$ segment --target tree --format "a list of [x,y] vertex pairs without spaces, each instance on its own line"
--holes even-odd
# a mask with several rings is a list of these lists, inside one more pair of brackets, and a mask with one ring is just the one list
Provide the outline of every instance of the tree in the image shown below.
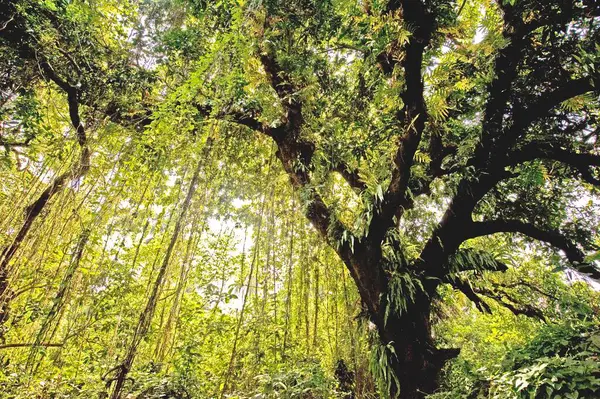
[[[599,67],[600,9],[592,2],[562,1],[523,1],[473,2],[392,0],[383,5],[373,2],[340,4],[331,2],[268,1],[230,13],[231,32],[243,33],[233,50],[219,50],[232,55],[227,82],[204,77],[201,107],[208,115],[241,125],[272,138],[278,150],[276,155],[304,203],[304,212],[322,238],[334,248],[354,279],[364,306],[383,343],[393,349],[389,360],[394,373],[390,394],[414,399],[434,391],[440,370],[459,351],[434,347],[430,314],[438,286],[449,283],[480,304],[481,299],[459,275],[468,270],[505,270],[505,266],[483,251],[470,250],[464,245],[471,239],[499,233],[515,234],[541,242],[563,252],[571,267],[597,280],[600,271],[585,259],[585,251],[595,249],[591,225],[564,212],[564,206],[573,195],[597,196],[599,156],[595,149],[597,133]],[[321,187],[333,172],[339,174],[353,191],[337,198]],[[443,211],[436,226],[412,228],[428,206]],[[350,201],[353,220],[342,214]],[[229,90],[213,89],[228,84]],[[483,30],[483,42],[476,37]],[[231,95],[218,98],[221,91]]]
[[[361,298],[363,312],[379,334],[381,353],[392,372],[386,373],[390,396],[420,398],[436,389],[443,364],[458,354],[458,349],[435,347],[431,315],[441,287],[448,285],[464,293],[483,312],[491,311],[485,296],[514,313],[544,318],[532,304],[523,305],[477,281],[483,272],[500,272],[508,269],[485,245],[484,237],[500,233],[510,235],[519,246],[529,245],[542,251],[563,253],[556,262],[600,281],[600,272],[585,254],[598,249],[596,232],[600,157],[597,151],[600,11],[593,1],[477,0],[470,1],[434,0],[344,1],[276,0],[229,2],[174,2],[161,10],[140,8],[155,29],[137,28],[139,43],[149,44],[143,55],[139,47],[125,46],[126,54],[149,57],[149,64],[160,64],[154,74],[162,79],[152,87],[164,104],[158,111],[146,103],[132,115],[141,117],[149,135],[161,129],[159,123],[186,120],[189,125],[214,123],[220,135],[246,151],[232,150],[223,156],[256,150],[248,142],[248,136],[270,140],[276,148],[275,156],[288,177],[305,214],[322,241],[330,245],[347,268]],[[145,86],[145,79],[123,78],[128,73],[145,72],[144,67],[108,69],[104,66],[111,53],[74,46],[74,54],[85,55],[86,64],[72,61],[72,55],[52,46],[57,62],[38,61],[37,52],[48,52],[26,28],[40,19],[22,20],[22,15],[55,16],[49,1],[41,10],[21,8],[2,16],[0,37],[7,52],[16,51],[9,67],[27,60],[29,67],[21,70],[25,76],[36,76],[38,62],[45,77],[54,80],[48,65],[57,64],[68,72],[70,63],[90,66],[79,92],[101,93],[115,81],[106,77],[114,73],[137,88]],[[181,134],[168,136],[173,142],[144,142],[148,164],[160,165],[160,155],[176,148],[201,129],[187,128]],[[108,100],[95,108],[124,126],[132,122],[119,101]],[[165,259],[149,308],[140,324],[147,335],[169,258]],[[319,269],[315,269],[313,343],[317,342]],[[310,289],[303,286],[308,349]],[[237,357],[235,344],[222,394]],[[121,384],[133,362],[135,349],[125,363]],[[168,249],[169,255],[180,235],[178,226]],[[76,85],[64,84],[67,95]],[[244,168],[231,162],[225,169]],[[263,315],[268,286],[264,285]],[[272,246],[267,246],[267,269]],[[254,289],[258,293],[258,266]],[[100,67],[86,62],[93,57]]]
[[[1,18],[4,23],[0,33],[3,52],[6,56],[2,62],[6,72],[2,81],[3,104],[17,100],[32,91],[38,80],[42,79],[53,83],[66,98],[66,113],[81,153],[66,170],[57,174],[46,188],[25,208],[23,224],[0,253],[0,327],[7,321],[12,293],[9,287],[9,266],[37,218],[41,215],[49,202],[69,183],[80,180],[89,171],[92,153],[88,143],[88,136],[80,107],[88,107],[91,115],[97,112],[100,116],[90,115],[89,120],[108,118],[128,125],[137,124],[143,126],[149,123],[146,115],[124,114],[123,109],[128,105],[124,99],[129,92],[144,87],[147,77],[142,70],[138,78],[124,82],[122,73],[137,73],[127,65],[127,55],[119,54],[119,40],[113,37],[115,43],[99,43],[94,31],[98,26],[84,24],[92,22],[95,15],[87,15],[87,21],[78,20],[79,16],[64,3],[52,3],[42,4],[26,1],[20,3],[2,2]],[[10,136],[20,136],[25,130],[25,139],[20,141],[0,139],[0,144],[6,148],[29,146],[36,136],[44,133],[40,126],[27,126],[28,114],[36,112],[35,101],[33,106],[7,114],[16,124]],[[102,71],[101,62],[112,63],[113,71]],[[110,91],[108,95],[101,95],[100,86]],[[0,340],[4,333],[0,328]]]

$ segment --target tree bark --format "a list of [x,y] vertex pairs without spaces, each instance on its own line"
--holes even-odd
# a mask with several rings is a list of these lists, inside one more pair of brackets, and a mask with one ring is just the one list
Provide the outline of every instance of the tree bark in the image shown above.
[[430,317],[431,309],[431,298],[423,292],[401,315],[396,312],[389,315],[385,324],[379,323],[378,328],[380,338],[384,344],[391,344],[395,353],[389,356],[389,365],[396,377],[398,385],[393,380],[390,389],[391,398],[412,399],[423,398],[427,395],[433,393],[439,385],[440,372],[447,361],[458,355],[458,349],[437,349],[434,344],[431,329]]
[[60,87],[67,93],[71,124],[75,130],[80,149],[80,155],[75,164],[66,171],[56,176],[49,186],[40,194],[38,198],[25,209],[25,219],[11,243],[3,249],[0,255],[0,341],[4,342],[4,326],[9,316],[9,307],[13,296],[9,284],[9,278],[11,262],[28,234],[33,224],[42,213],[54,196],[62,191],[69,182],[82,178],[90,168],[91,152],[88,146],[85,128],[79,116],[78,90],[58,77],[48,64],[42,64],[47,75]]

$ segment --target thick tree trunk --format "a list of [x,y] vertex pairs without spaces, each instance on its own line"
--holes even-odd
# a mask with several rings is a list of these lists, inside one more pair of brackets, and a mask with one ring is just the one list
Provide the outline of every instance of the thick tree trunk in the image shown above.
[[[381,343],[392,346],[396,355],[390,354],[388,361],[398,383],[392,380],[389,397],[405,399],[422,398],[436,390],[439,385],[439,374],[445,363],[450,359],[458,355],[458,349],[437,349],[434,344],[430,322],[431,302],[436,290],[436,285],[427,285],[424,292],[417,290],[414,298],[390,298],[389,293],[391,282],[389,273],[384,266],[374,267],[373,264],[382,264],[382,255],[377,245],[366,245],[351,254],[338,252],[346,264],[356,284],[363,303],[370,315],[371,321],[376,325]],[[408,270],[409,266],[403,266],[404,271]],[[400,303],[405,305],[398,309]],[[396,304],[388,304],[389,300]]]
[[392,343],[396,355],[390,355],[389,363],[397,379],[399,386],[392,382],[390,395],[392,398],[411,399],[424,398],[427,394],[431,394],[438,388],[440,371],[448,360],[458,355],[458,349],[437,349],[434,344],[431,332],[430,316],[431,306],[431,300],[424,292],[418,299],[400,314],[390,312],[385,325],[378,323],[380,337],[384,344]]

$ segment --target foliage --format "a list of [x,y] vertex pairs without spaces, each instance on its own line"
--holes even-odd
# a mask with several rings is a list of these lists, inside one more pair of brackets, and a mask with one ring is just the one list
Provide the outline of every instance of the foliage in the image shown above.
[[475,398],[483,397],[498,398],[592,398],[597,396],[600,388],[600,376],[598,366],[598,357],[600,353],[598,342],[600,329],[597,321],[578,321],[548,325],[538,331],[536,336],[529,342],[508,352],[496,371],[483,369],[474,370],[464,363],[453,365],[449,382],[453,389],[430,396],[433,398],[441,398],[461,396]]
[[[191,0],[0,0],[0,396],[8,398],[309,398],[393,396],[415,380],[414,395],[433,390],[438,373],[457,347],[462,354],[445,369],[442,389],[433,397],[595,397],[598,393],[598,321],[600,298],[592,283],[598,277],[600,157],[598,150],[600,29],[597,7],[586,1],[517,1]],[[353,381],[336,381],[336,365],[346,364]]]
[[288,372],[273,374],[275,375],[259,375],[255,377],[259,387],[255,393],[248,396],[256,399],[267,398],[283,398],[287,399],[298,398],[327,398],[333,390],[333,382],[324,375],[318,363],[313,364],[309,363],[293,369]]

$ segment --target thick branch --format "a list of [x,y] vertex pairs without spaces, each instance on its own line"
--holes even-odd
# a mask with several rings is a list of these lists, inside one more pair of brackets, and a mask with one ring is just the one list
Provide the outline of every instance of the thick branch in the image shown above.
[[40,67],[44,73],[45,76],[59,86],[67,95],[69,114],[72,125],[75,129],[79,145],[82,147],[86,146],[87,139],[85,129],[81,121],[79,111],[79,92],[77,88],[58,76],[54,70],[48,62],[44,61],[40,63]]
[[331,212],[315,188],[311,186],[310,171],[312,158],[315,148],[314,144],[300,138],[300,131],[303,123],[302,110],[302,104],[298,101],[291,98],[294,88],[285,72],[281,68],[274,55],[264,51],[260,56],[260,60],[273,89],[277,94],[286,113],[284,124],[276,128],[265,127],[261,131],[273,138],[278,147],[277,156],[280,160],[294,187],[304,192],[308,197],[308,205],[306,211],[306,215],[323,237],[330,241],[330,226],[334,218]]
[[[509,45],[500,51],[496,61],[495,70],[496,76],[488,89],[489,95],[483,123],[483,136],[482,141],[477,150],[475,159],[471,160],[470,165],[484,165],[490,159],[502,157],[527,130],[533,123],[545,117],[550,116],[552,109],[569,99],[594,90],[598,82],[598,75],[566,80],[555,89],[544,93],[526,104],[515,103],[510,111],[512,115],[511,122],[503,126],[508,112],[509,102],[512,89],[512,84],[517,75],[518,67],[530,42],[528,35],[535,27],[531,23],[525,24],[519,13],[514,7],[507,4],[503,4],[505,24],[504,29],[504,36],[510,41]],[[559,19],[570,18],[570,11],[556,15]]]
[[300,129],[304,122],[302,111],[302,103],[292,94],[296,91],[290,80],[289,76],[281,67],[274,54],[267,51],[260,54],[260,58],[263,68],[272,87],[279,97],[282,106],[286,111],[285,125],[280,129],[271,129],[271,134],[275,134],[274,139],[279,140],[285,139],[282,134],[287,136],[286,140],[298,141],[300,136]]
[[197,104],[196,108],[202,116],[207,118],[212,117],[216,119],[237,124],[241,126],[244,126],[258,132],[264,132],[263,124],[258,119],[255,111],[244,112],[237,110],[223,110],[213,113],[213,108],[207,104]]
[[367,188],[366,185],[360,178],[357,170],[351,170],[346,164],[342,162],[338,162],[333,169],[334,171],[339,173],[346,181],[351,187],[358,190],[363,191]]
[[[140,112],[132,115],[122,110],[119,104],[115,102],[111,102],[102,112],[107,116],[110,121],[125,127],[132,127],[138,131],[142,131],[153,122],[153,107],[149,104],[143,104],[140,108]],[[85,105],[91,105],[90,103]]]
[[[300,192],[305,200],[305,215],[321,235],[336,251],[347,267],[358,288],[360,296],[372,315],[380,314],[380,302],[387,280],[380,263],[381,252],[380,247],[370,247],[352,236],[342,243],[342,233],[350,233],[331,211],[311,182],[312,157],[315,150],[315,144],[299,137],[303,123],[302,103],[293,97],[294,87],[287,79],[287,75],[272,54],[263,53],[260,58],[269,81],[280,99],[281,104],[286,113],[286,117],[282,125],[275,128],[265,126],[262,133],[272,137],[278,147],[277,156],[295,188]],[[347,177],[357,186],[359,181],[348,172]]]
[[568,165],[574,166],[578,168],[592,166],[600,166],[600,155],[585,153],[577,153],[561,148],[556,145],[534,142],[525,146],[520,150],[515,152],[508,157],[515,163],[520,163],[537,159],[549,159],[559,161]]
[[561,233],[555,230],[544,230],[531,224],[516,220],[491,220],[482,222],[474,222],[472,226],[469,230],[469,238],[483,236],[498,233],[520,233],[537,240],[545,242],[563,251],[568,259],[576,270],[586,274],[600,282],[600,271],[590,264],[584,263],[585,259],[585,255],[574,243],[569,240]]
[[263,52],[260,56],[260,60],[272,87],[275,91],[280,99],[285,100],[294,93],[294,89],[287,75],[281,68],[275,57],[270,52]]
[[[425,245],[417,262],[419,267],[427,270],[428,275],[440,278],[447,274],[446,263],[448,257],[458,249],[461,243],[470,238],[469,226],[472,222],[471,214],[479,201],[499,182],[514,175],[492,165],[491,169],[497,171],[493,173],[482,171],[475,177],[466,177],[460,182],[456,193],[440,222],[430,238]],[[434,285],[430,289],[435,290]]]
[[557,145],[538,142],[532,142],[515,151],[508,156],[509,164],[513,165],[537,159],[546,159],[558,161],[573,168],[578,171],[583,179],[592,185],[600,186],[600,180],[594,177],[590,169],[592,166],[596,167],[600,166],[600,155],[585,153],[579,153],[564,149]]
[[514,117],[514,124],[510,133],[506,135],[504,140],[513,139],[515,135],[521,134],[534,122],[548,115],[552,109],[558,106],[563,102],[572,98],[598,89],[595,85],[600,82],[597,75],[593,77],[584,77],[570,80],[565,82],[559,87],[543,94],[532,104],[516,111]]
[[477,237],[499,233],[521,233],[537,240],[546,242],[557,248],[563,250],[570,262],[583,262],[585,256],[582,251],[578,249],[576,245],[570,241],[563,235],[559,232],[555,230],[543,230],[529,223],[522,222],[518,220],[490,220],[481,222],[474,222],[470,231],[471,233],[469,238]]
[[546,321],[544,314],[538,309],[528,304],[521,303],[507,293],[506,292],[496,291],[484,288],[478,287],[473,289],[474,291],[489,298],[493,299],[500,305],[512,312],[515,316],[522,315],[544,321]]
[[567,99],[590,90],[591,82],[589,78],[570,82],[556,90],[542,95],[537,102],[522,111],[515,111],[514,120],[507,130],[503,126],[509,103],[512,85],[518,74],[518,67],[530,42],[528,36],[530,27],[525,26],[517,8],[502,2],[504,14],[504,36],[509,40],[509,44],[499,52],[495,65],[495,77],[487,89],[489,94],[483,121],[483,136],[474,156],[467,164],[476,170],[475,176],[465,176],[458,186],[457,192],[452,200],[441,221],[421,253],[418,263],[424,268],[429,268],[428,273],[435,276],[443,274],[444,263],[448,256],[456,251],[462,242],[467,239],[469,234],[464,227],[471,223],[471,215],[479,200],[498,183],[512,175],[504,170],[510,162],[507,153],[512,144],[532,123],[542,117],[558,104]]
[[558,298],[554,295],[546,292],[541,289],[534,284],[530,283],[526,281],[518,281],[514,283],[499,283],[495,285],[497,285],[504,288],[509,288],[526,287],[529,289],[549,298],[554,300],[558,300]]
[[380,242],[389,228],[394,227],[394,216],[400,216],[410,202],[410,195],[407,190],[410,179],[410,170],[413,164],[414,155],[418,148],[427,119],[427,113],[424,96],[424,86],[422,74],[424,49],[429,45],[435,26],[434,16],[428,12],[425,6],[421,1],[413,0],[390,1],[389,7],[395,8],[400,5],[404,21],[415,29],[404,49],[405,53],[402,63],[405,86],[401,96],[404,105],[398,117],[404,127],[394,159],[394,166],[392,170],[392,178],[384,196],[380,212],[374,216],[369,229],[369,234],[372,240],[376,243]]
[[[409,184],[409,188],[413,199],[421,195],[431,193],[431,184],[438,178],[452,174],[456,170],[452,168],[445,170],[442,166],[445,159],[449,156],[456,154],[457,150],[457,147],[453,145],[449,145],[445,146],[442,142],[442,137],[438,134],[432,134],[429,143],[429,153],[431,160],[429,163],[426,176],[418,179],[412,179]],[[413,204],[412,200],[407,206],[407,208],[412,208]]]
[[479,297],[469,282],[458,278],[450,281],[450,285],[462,292],[468,299],[472,301],[480,312],[483,313],[492,314],[491,309],[488,304]]
[[494,69],[495,76],[488,88],[489,96],[485,108],[484,120],[482,125],[484,134],[480,145],[477,150],[476,155],[481,162],[489,158],[494,142],[502,132],[503,119],[507,108],[513,82],[517,75],[518,66],[522,59],[527,42],[525,37],[527,32],[523,27],[523,22],[517,11],[511,6],[500,2],[503,9],[504,15],[504,22],[503,35],[510,42],[507,46],[500,50],[496,58]]

